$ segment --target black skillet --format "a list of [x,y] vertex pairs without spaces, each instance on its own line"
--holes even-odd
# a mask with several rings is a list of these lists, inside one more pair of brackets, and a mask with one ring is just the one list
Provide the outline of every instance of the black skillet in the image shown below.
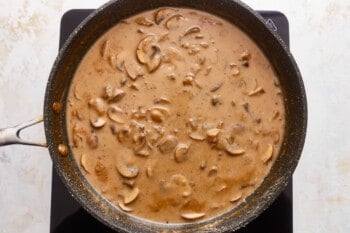
[[[243,227],[254,219],[261,213],[276,199],[286,186],[289,179],[296,167],[300,157],[305,139],[307,120],[307,108],[306,97],[301,75],[293,58],[286,46],[277,34],[267,27],[263,18],[257,13],[241,2],[236,0],[113,0],[104,5],[86,18],[70,36],[58,56],[52,68],[47,85],[44,106],[44,124],[48,148],[56,170],[73,197],[91,214],[106,225],[120,232],[167,232],[219,232],[234,231]],[[256,42],[269,59],[278,75],[283,94],[286,111],[286,124],[282,147],[279,155],[269,174],[255,192],[236,208],[219,216],[195,223],[185,224],[164,224],[147,221],[132,216],[120,211],[94,190],[83,176],[76,163],[69,147],[68,148],[68,156],[62,156],[59,152],[58,148],[60,144],[68,145],[65,108],[67,101],[67,96],[74,73],[81,60],[92,44],[106,31],[121,20],[143,11],[154,9],[164,6],[172,6],[190,8],[206,11],[223,18],[238,26]],[[6,129],[0,129],[0,146],[17,143],[32,145],[45,145],[23,141],[19,136],[20,130],[42,120],[38,119],[29,123]],[[62,103],[62,111],[53,111],[54,102]]]

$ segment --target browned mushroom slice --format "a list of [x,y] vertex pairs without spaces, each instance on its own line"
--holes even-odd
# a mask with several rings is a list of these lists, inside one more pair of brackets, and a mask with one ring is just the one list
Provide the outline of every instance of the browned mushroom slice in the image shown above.
[[116,88],[112,88],[112,86],[111,85],[107,85],[105,88],[104,95],[103,97],[107,99],[109,101],[116,101],[114,102],[121,100],[126,94],[122,89]]
[[191,34],[198,33],[202,30],[201,29],[198,25],[194,25],[194,26],[189,27],[185,32],[183,36],[183,37],[187,36]]
[[130,192],[124,196],[124,204],[128,204],[134,201],[135,201],[139,194],[139,188],[135,187],[135,188],[130,191],[132,192]]
[[212,128],[214,129],[210,129],[206,131],[206,133],[209,138],[213,138],[218,136],[221,130],[217,128]]
[[185,213],[181,214],[181,217],[187,220],[195,220],[201,218],[205,216],[205,213]]
[[158,38],[154,35],[149,35],[142,39],[137,48],[136,52],[139,62],[146,65],[149,72],[152,72],[156,70],[159,66],[161,62],[161,50],[159,46],[158,45]]
[[144,17],[139,17],[137,18],[136,18],[135,22],[140,25],[149,27],[153,25],[154,24],[151,20]]
[[230,202],[234,203],[241,199],[242,195],[242,193],[237,193],[235,194],[231,197]]
[[141,149],[141,150],[135,152],[135,154],[141,157],[148,157],[150,155],[149,151],[145,149]]
[[108,56],[110,52],[111,48],[110,42],[109,40],[105,40],[107,41],[103,42],[101,49],[101,55],[103,59],[107,59]]
[[93,109],[100,115],[104,115],[107,109],[107,106],[103,99],[99,98],[94,98],[89,101],[89,106]]
[[86,131],[80,124],[76,123],[73,128],[72,133],[73,139],[73,143],[75,147],[80,147],[82,142],[83,142],[84,138],[86,135]]
[[178,143],[178,138],[176,136],[172,135],[168,135],[161,139],[161,140],[159,144],[159,149],[161,153],[169,153],[174,150]]
[[124,68],[128,77],[132,80],[134,81],[138,78],[143,76],[143,74],[141,70],[141,67],[134,62],[133,62],[129,60],[125,60],[124,63]]
[[264,89],[262,87],[258,87],[252,91],[251,90],[248,94],[248,96],[254,96],[259,95],[265,93]]
[[86,142],[90,149],[94,149],[98,148],[98,139],[97,135],[93,132],[89,134],[86,138]]
[[139,171],[138,167],[124,164],[122,162],[118,161],[116,165],[116,168],[120,175],[121,175],[126,178],[133,178],[137,176],[139,172]]
[[273,145],[269,144],[268,145],[268,146],[261,159],[262,159],[263,162],[266,163],[272,158],[273,152]]
[[230,65],[231,71],[231,75],[234,76],[238,76],[240,73],[239,67],[234,63],[231,63]]
[[229,153],[227,154],[234,155],[241,155],[245,153],[245,150],[240,148],[238,148],[232,145],[227,145],[225,148],[225,150]]
[[215,92],[221,88],[223,86],[224,82],[220,82],[216,84],[211,88],[210,89],[211,92]]
[[180,51],[177,49],[173,47],[166,48],[168,49],[163,50],[162,59],[163,62],[170,63],[170,62],[173,63],[175,61],[179,61],[183,60],[183,57]]
[[123,202],[118,202],[118,206],[121,207],[119,208],[126,212],[130,212],[134,210],[133,209],[129,207],[125,206]]
[[169,18],[165,23],[165,27],[170,30],[171,29],[175,29],[179,27],[179,21],[185,18],[180,14],[176,14],[170,17]]
[[186,76],[183,81],[183,85],[186,86],[193,86],[194,81],[194,77],[192,76]]
[[124,111],[122,109],[115,105],[112,105],[108,108],[107,113],[108,117],[114,122],[121,124],[124,124],[126,121],[126,117]]
[[119,71],[123,72],[125,71],[125,67],[124,65],[127,55],[126,51],[123,51],[119,53],[116,57],[116,67]]
[[84,153],[83,153],[81,157],[80,163],[82,168],[88,173],[92,173],[93,169],[94,170],[93,166],[95,165],[93,165],[95,162],[94,157],[88,154]]
[[186,161],[188,157],[188,155],[189,145],[187,144],[182,143],[178,144],[175,150],[175,160],[180,163]]
[[102,128],[106,123],[106,119],[104,117],[100,117],[96,119],[91,119],[90,121],[92,126],[95,128]]
[[192,132],[194,133],[190,133],[189,136],[191,139],[198,141],[204,141],[206,138],[206,136],[198,132]]
[[154,104],[170,104],[171,102],[167,96],[162,96],[154,99]]
[[154,109],[150,111],[150,113],[151,119],[155,122],[159,123],[163,121],[163,114],[158,110]]
[[125,125],[118,131],[117,136],[117,138],[120,143],[124,143],[125,142],[129,139],[131,131],[130,127]]
[[176,10],[171,8],[162,8],[158,10],[155,13],[154,18],[157,25],[158,23],[158,25],[165,19],[176,12]]
[[160,112],[164,115],[165,115],[169,116],[170,114],[170,110],[166,107],[160,106],[156,106],[149,109],[151,110],[149,111],[156,110]]

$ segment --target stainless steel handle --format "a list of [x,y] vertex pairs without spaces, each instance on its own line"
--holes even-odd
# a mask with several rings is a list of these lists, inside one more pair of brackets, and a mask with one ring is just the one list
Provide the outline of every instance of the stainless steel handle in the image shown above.
[[47,147],[47,143],[40,143],[23,140],[20,136],[20,131],[24,129],[33,125],[43,122],[43,118],[42,116],[40,117],[35,119],[27,123],[20,124],[16,126],[8,128],[2,129],[0,129],[0,146],[4,146],[14,144],[18,144],[36,146]]

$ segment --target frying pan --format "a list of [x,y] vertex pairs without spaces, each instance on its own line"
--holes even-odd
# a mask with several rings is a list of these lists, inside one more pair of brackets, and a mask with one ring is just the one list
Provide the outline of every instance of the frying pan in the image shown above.
[[[47,146],[55,168],[61,179],[71,194],[89,213],[109,227],[120,232],[221,232],[234,231],[243,227],[265,210],[279,195],[285,188],[290,177],[294,171],[300,158],[305,138],[307,122],[307,109],[306,96],[301,76],[295,61],[284,43],[277,34],[267,27],[263,18],[257,13],[243,3],[237,0],[166,0],[113,0],[96,10],[83,21],[71,35],[59,53],[51,71],[46,90],[44,106],[44,117],[12,128],[0,129],[0,145],[19,144]],[[62,156],[59,152],[58,148],[60,144],[69,145],[67,134],[66,113],[67,96],[74,73],[84,55],[97,39],[110,28],[121,20],[144,11],[164,6],[170,6],[192,8],[208,12],[228,20],[239,27],[254,40],[272,64],[278,76],[284,99],[286,116],[285,134],[279,155],[270,172],[261,185],[245,201],[235,208],[218,216],[198,222],[182,224],[162,224],[141,219],[128,214],[121,211],[110,203],[89,184],[80,171],[70,148],[68,146],[68,156]],[[47,144],[25,141],[20,138],[19,133],[24,128],[44,120],[44,125]],[[53,111],[53,103],[60,103],[62,107],[61,111]]]

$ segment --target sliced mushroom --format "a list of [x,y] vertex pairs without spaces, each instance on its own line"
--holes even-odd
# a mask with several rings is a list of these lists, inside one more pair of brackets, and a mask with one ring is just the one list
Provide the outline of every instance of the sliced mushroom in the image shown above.
[[153,110],[150,111],[150,115],[152,120],[155,122],[159,123],[163,121],[163,114],[158,110],[153,109]]
[[201,161],[200,165],[200,169],[203,170],[206,168],[207,164],[208,163],[204,160],[202,161]]
[[269,144],[268,145],[268,146],[261,159],[262,159],[263,162],[266,163],[272,158],[273,152],[273,145]]
[[124,124],[126,121],[126,117],[124,111],[122,109],[115,105],[112,105],[108,108],[107,113],[108,117],[114,122],[121,124]]
[[194,26],[189,27],[185,32],[183,36],[184,37],[194,33],[198,33],[202,30],[201,29],[198,25],[194,25]]
[[225,149],[228,154],[233,155],[241,155],[245,153],[245,150],[232,145],[226,145]]
[[73,133],[72,131],[73,139],[73,143],[75,147],[80,147],[81,143],[83,142],[84,138],[86,135],[86,131],[80,124],[76,123],[73,128]]
[[137,48],[136,53],[139,62],[146,65],[149,72],[152,72],[156,70],[159,66],[161,62],[161,50],[159,46],[158,45],[158,38],[154,35],[149,35],[147,36],[141,40]]
[[221,130],[217,128],[212,128],[214,129],[210,129],[206,131],[206,135],[211,138],[217,137],[219,134]]
[[209,46],[210,45],[206,42],[200,42],[199,45],[204,48],[208,48]]
[[251,90],[248,94],[248,96],[254,96],[259,95],[265,93],[264,89],[262,87],[258,87],[252,91]]
[[109,57],[109,63],[111,66],[111,67],[115,69],[116,67],[117,69],[117,55],[115,54],[111,54]]
[[104,94],[104,98],[105,98],[109,101],[116,101],[114,102],[121,100],[126,94],[123,90],[118,88],[114,88],[110,85],[108,85],[105,87]]
[[103,165],[101,161],[98,161],[95,167],[95,173],[100,181],[105,182],[107,181],[108,177],[108,171],[105,166],[106,165]]
[[138,167],[124,164],[122,162],[118,161],[117,165],[116,163],[116,168],[117,170],[120,174],[121,175],[126,178],[134,178],[138,175],[139,171]]
[[93,109],[100,115],[104,115],[107,109],[107,106],[104,100],[100,98],[93,98],[95,99],[90,99],[89,104],[89,106]]
[[98,148],[98,138],[96,134],[94,133],[96,132],[93,132],[89,134],[86,138],[86,142],[90,149],[94,149]]
[[194,140],[199,141],[204,141],[206,138],[206,136],[198,132],[193,132],[189,134],[189,137]]
[[139,17],[137,18],[136,18],[135,22],[140,25],[143,26],[150,27],[154,24],[151,20],[144,17]]
[[179,26],[178,22],[183,19],[185,18],[180,14],[176,14],[174,15],[173,15],[167,19],[165,23],[165,27],[169,30],[178,28]]
[[199,46],[197,45],[191,45],[188,51],[189,56],[190,55],[194,55],[198,54],[201,50]]
[[183,60],[183,56],[179,50],[173,47],[169,47],[169,48],[164,49],[162,53],[162,61],[167,63],[175,61],[179,61]]
[[155,13],[154,18],[157,25],[158,23],[158,25],[164,20],[172,14],[176,12],[176,10],[171,8],[162,8],[158,10]]
[[104,117],[100,117],[96,119],[91,119],[90,121],[92,126],[95,128],[102,128],[106,123],[106,119]]
[[124,72],[125,70],[125,61],[127,57],[127,52],[125,51],[123,51],[119,53],[116,57],[116,67],[119,71]]
[[208,176],[210,177],[216,174],[217,174],[218,170],[218,167],[215,165],[214,165],[211,167],[210,168],[208,172]]
[[210,89],[211,92],[215,92],[221,88],[223,86],[224,82],[220,82],[216,84],[211,88]]
[[169,153],[174,150],[178,143],[178,138],[176,136],[172,135],[166,135],[159,143],[159,149],[161,153]]
[[189,183],[187,178],[184,175],[180,174],[176,174],[171,177],[171,182],[172,184],[177,186],[176,188],[177,190],[180,189],[182,193],[182,196],[186,197],[191,195],[192,191],[192,189]]
[[135,201],[139,194],[139,190],[140,192],[139,188],[136,187],[132,189],[131,192],[124,196],[124,204],[128,204],[134,201]]
[[216,190],[216,192],[221,192],[226,189],[227,189],[227,185],[225,184],[221,184],[220,186],[219,184]]
[[129,60],[125,60],[124,63],[124,68],[128,77],[132,80],[134,81],[138,78],[142,77],[143,75],[142,70],[141,72],[141,67],[135,63]]
[[169,116],[170,115],[170,111],[169,108],[161,106],[155,106],[151,108],[150,107],[150,111],[156,110],[160,112],[165,115]]
[[205,76],[209,75],[212,70],[213,67],[209,65],[209,66],[206,67],[206,69]]
[[130,212],[134,210],[133,209],[129,207],[125,206],[123,202],[118,202],[118,206],[121,207],[119,208],[126,212]]
[[247,50],[246,50],[243,52],[242,53],[240,57],[240,60],[243,61],[249,61],[251,59],[251,55],[249,51]]
[[201,218],[205,216],[205,213],[183,213],[182,212],[181,217],[187,220],[195,220]]
[[92,159],[88,157],[90,157],[88,154],[84,153],[83,153],[81,157],[80,164],[81,162],[81,166],[87,173],[91,173],[91,168],[89,163],[89,159],[90,160]]
[[213,106],[215,106],[219,104],[221,104],[221,95],[213,95],[211,99],[211,102]]
[[231,71],[231,75],[234,76],[238,76],[240,73],[239,67],[234,63],[231,63],[230,65]]
[[230,202],[232,202],[232,203],[236,202],[241,199],[242,195],[242,193],[237,193],[231,197]]
[[280,135],[278,131],[276,131],[273,135],[273,140],[274,144],[277,144],[280,140]]
[[130,127],[125,125],[118,131],[117,135],[118,141],[121,143],[123,143],[129,139],[131,131]]
[[164,96],[161,96],[161,97],[154,99],[154,104],[170,104],[171,102],[168,97]]
[[135,154],[141,157],[148,157],[150,155],[149,151],[145,149],[141,149],[141,150],[135,152]]
[[186,86],[193,86],[194,81],[194,77],[192,76],[187,75],[184,79],[183,81],[183,85]]
[[277,110],[273,110],[273,114],[270,120],[271,121],[276,119],[280,114],[281,113]]
[[187,144],[182,143],[178,144],[175,150],[175,160],[180,163],[186,161],[188,157],[188,155],[189,145]]
[[148,177],[152,177],[153,175],[153,169],[151,165],[148,165],[146,169],[146,173]]
[[109,54],[111,49],[110,46],[110,42],[111,41],[107,40],[103,42],[101,49],[101,55],[103,59],[107,59],[107,58]]

